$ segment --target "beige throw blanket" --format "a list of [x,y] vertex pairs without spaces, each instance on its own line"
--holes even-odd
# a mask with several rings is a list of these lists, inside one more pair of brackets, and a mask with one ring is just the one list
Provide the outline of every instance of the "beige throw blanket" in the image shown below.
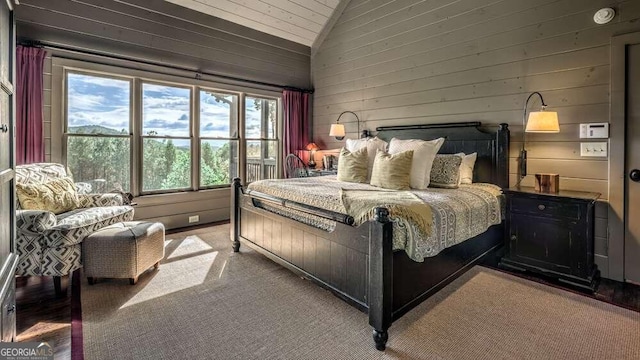
[[380,207],[388,208],[390,217],[399,220],[405,221],[419,231],[420,231],[425,238],[431,234],[433,223],[433,219],[431,207],[414,194],[408,191],[357,190],[340,189],[340,197],[347,214],[354,217],[355,222],[355,226],[374,219],[375,213],[375,208]]

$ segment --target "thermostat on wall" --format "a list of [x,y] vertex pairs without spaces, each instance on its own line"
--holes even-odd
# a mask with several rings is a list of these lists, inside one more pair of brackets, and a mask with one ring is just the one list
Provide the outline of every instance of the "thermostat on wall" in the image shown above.
[[580,124],[580,138],[609,138],[609,123],[590,123],[588,124]]

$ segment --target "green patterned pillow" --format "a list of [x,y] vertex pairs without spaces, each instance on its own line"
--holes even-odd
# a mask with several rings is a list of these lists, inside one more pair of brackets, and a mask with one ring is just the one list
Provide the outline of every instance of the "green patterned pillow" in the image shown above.
[[410,189],[410,179],[414,150],[409,150],[391,155],[383,151],[378,151],[374,161],[370,184],[382,188],[398,190],[405,190]]
[[62,177],[45,183],[27,184],[16,183],[16,193],[22,209],[27,210],[42,210],[51,212],[55,214],[63,213],[77,208],[80,206],[74,183],[72,179],[68,177]]
[[460,176],[460,168],[463,158],[460,154],[438,154],[435,158],[432,167],[430,177],[430,186],[444,188],[458,188]]
[[361,183],[366,183],[368,172],[368,161],[367,148],[364,147],[356,151],[351,152],[345,148],[342,148],[339,156],[337,178],[338,181]]

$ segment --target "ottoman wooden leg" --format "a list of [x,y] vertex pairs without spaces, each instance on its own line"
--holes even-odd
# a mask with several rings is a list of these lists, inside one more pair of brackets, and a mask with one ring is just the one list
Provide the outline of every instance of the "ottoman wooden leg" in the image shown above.
[[130,285],[134,285],[136,284],[138,280],[138,276],[137,276],[133,278],[131,278],[129,279]]
[[154,264],[154,268],[155,270],[159,270],[160,263],[158,260],[158,262]]
[[94,277],[87,277],[88,283],[90,285],[94,285],[96,282],[96,278]]

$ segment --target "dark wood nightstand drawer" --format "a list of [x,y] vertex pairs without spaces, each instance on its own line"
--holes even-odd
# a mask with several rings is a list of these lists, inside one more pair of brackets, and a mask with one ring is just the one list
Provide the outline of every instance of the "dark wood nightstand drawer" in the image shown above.
[[581,218],[581,208],[579,204],[529,198],[514,196],[510,198],[511,202],[511,211],[513,212],[548,217],[559,217],[578,220]]

